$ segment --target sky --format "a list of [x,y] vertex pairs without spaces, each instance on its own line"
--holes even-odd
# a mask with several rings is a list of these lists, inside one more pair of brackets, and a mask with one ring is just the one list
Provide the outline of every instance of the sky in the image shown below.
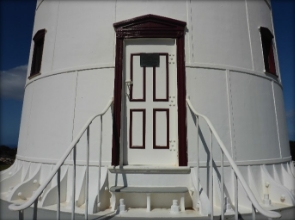
[[[19,133],[25,81],[34,20],[34,13],[36,5],[36,0],[1,0],[0,3],[0,58],[0,145],[6,145],[10,147],[17,147]],[[273,15],[278,54],[279,54],[279,62],[283,87],[284,99],[288,129],[289,140],[295,140],[295,0],[272,0]]]

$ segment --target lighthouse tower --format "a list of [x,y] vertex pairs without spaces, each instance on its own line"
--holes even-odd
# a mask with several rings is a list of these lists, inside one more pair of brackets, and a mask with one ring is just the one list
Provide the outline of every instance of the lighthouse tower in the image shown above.
[[274,33],[270,1],[188,1],[114,1],[57,1],[37,1],[25,92],[17,156],[14,165],[1,173],[1,200],[11,203],[8,209],[18,211],[21,220],[28,209],[34,209],[34,219],[39,209],[48,209],[59,218],[61,212],[73,216],[83,213],[87,216],[115,215],[125,217],[211,217],[238,219],[238,215],[251,219],[289,217],[294,214],[295,196],[295,172],[291,159],[287,134],[280,72]]

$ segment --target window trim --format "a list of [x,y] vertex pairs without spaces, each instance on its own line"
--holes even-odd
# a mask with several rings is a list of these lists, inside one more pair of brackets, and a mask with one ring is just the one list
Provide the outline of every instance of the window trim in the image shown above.
[[[264,67],[264,73],[269,74],[270,74],[273,76],[278,77],[277,70],[277,63],[275,57],[275,50],[274,41],[273,43],[274,36],[270,30],[268,28],[264,27],[259,27],[261,43],[263,59]],[[272,49],[272,57],[273,63],[272,63],[269,62],[269,58],[271,51]],[[270,69],[271,64],[275,65],[274,66],[274,71],[271,71]],[[268,52],[265,51],[268,50]]]
[[[41,69],[43,53],[45,39],[46,29],[42,29],[37,31],[33,38],[34,44],[33,54],[32,57],[30,74],[28,78],[29,79],[41,75]],[[37,58],[38,54],[40,56],[38,60]],[[38,50],[39,48],[39,52]],[[39,44],[41,45],[38,45]]]

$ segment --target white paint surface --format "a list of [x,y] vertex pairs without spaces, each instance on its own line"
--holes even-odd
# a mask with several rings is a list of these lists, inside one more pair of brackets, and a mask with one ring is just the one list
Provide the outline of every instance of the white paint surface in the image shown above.
[[[90,116],[102,110],[114,93],[115,33],[112,23],[147,14],[154,14],[187,22],[185,34],[185,62],[191,68],[186,68],[186,90],[195,108],[211,120],[227,148],[238,161],[285,158],[290,155],[286,130],[285,116],[282,97],[282,90],[279,79],[265,75],[259,30],[259,26],[267,27],[273,32],[271,21],[271,9],[265,1],[170,1],[96,1],[81,2],[77,1],[41,1],[36,11],[33,35],[39,30],[46,28],[46,32],[41,70],[41,75],[27,81],[19,142],[18,155],[27,158],[57,160],[79,130]],[[112,120],[110,110],[103,119],[103,162],[110,165],[112,142]],[[195,124],[189,112],[186,119],[188,135],[187,139],[189,164],[195,164],[196,150]],[[100,139],[100,119],[96,119],[91,128],[91,161],[97,162]],[[78,145],[78,160],[83,161],[85,157],[86,136],[84,135]],[[164,98],[165,92],[163,84],[156,84],[156,95]],[[140,84],[134,84],[135,99],[143,96]],[[206,158],[205,145],[201,142],[200,158]],[[170,117],[171,126],[177,127],[177,118]],[[157,74],[157,81],[164,81],[164,74]],[[136,75],[134,81],[142,82],[141,75]],[[177,109],[170,109],[170,115],[177,115]],[[32,43],[28,71],[29,75],[32,56]],[[209,132],[204,130],[204,140],[208,140]],[[169,135],[177,137],[177,129]],[[219,158],[219,152],[214,152],[214,157]],[[256,77],[253,73],[265,77],[265,78]],[[147,86],[153,83],[147,79]],[[74,72],[77,68],[84,71]],[[147,114],[150,118],[153,114]],[[146,141],[152,141],[151,137]]]

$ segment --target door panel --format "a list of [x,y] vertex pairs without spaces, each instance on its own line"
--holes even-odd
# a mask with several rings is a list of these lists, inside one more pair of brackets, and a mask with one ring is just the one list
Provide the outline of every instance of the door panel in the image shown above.
[[145,101],[146,97],[146,77],[145,68],[139,67],[141,66],[137,64],[140,62],[140,54],[131,54],[130,60],[131,58],[130,69],[130,77],[129,79],[133,82],[130,86],[130,101]]
[[153,101],[168,101],[169,91],[169,74],[168,57],[168,53],[164,54],[160,54],[160,63],[159,67],[154,67],[153,70]]
[[153,109],[153,148],[156,149],[169,149],[169,109]]
[[[177,100],[176,65],[175,58],[176,48],[174,39],[131,39],[125,40],[124,63],[125,89],[126,93],[124,102],[125,110],[123,114],[125,119],[124,146],[124,164],[143,165],[165,165],[178,166],[178,151],[177,136],[178,132],[177,125]],[[145,54],[142,57],[149,57],[150,54],[160,62],[149,60],[148,62],[141,60],[141,54]]]
[[130,127],[129,136],[130,148],[144,149],[145,147],[145,138],[146,120],[145,109],[130,109]]

